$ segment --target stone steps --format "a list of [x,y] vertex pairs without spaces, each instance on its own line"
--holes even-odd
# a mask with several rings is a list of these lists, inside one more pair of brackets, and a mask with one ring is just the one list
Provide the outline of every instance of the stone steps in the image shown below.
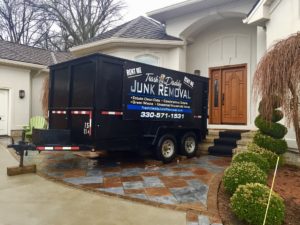
[[[214,145],[214,139],[220,138],[219,137],[219,132],[225,130],[218,130],[212,129],[214,130],[209,130],[209,132],[205,139],[198,145],[198,153],[201,154],[208,154],[208,148]],[[248,143],[252,142],[252,141],[255,131],[250,131],[241,134],[242,139],[237,141],[237,146],[233,151],[234,155],[236,151],[241,151],[246,150],[246,145],[247,147]]]

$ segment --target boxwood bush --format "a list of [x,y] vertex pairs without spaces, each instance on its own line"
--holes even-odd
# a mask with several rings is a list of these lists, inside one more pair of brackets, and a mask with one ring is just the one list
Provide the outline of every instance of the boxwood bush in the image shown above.
[[[281,105],[281,98],[277,96],[273,96],[274,99],[272,107],[273,109],[277,109],[277,108],[281,107],[282,103]],[[266,98],[265,100],[264,98],[260,101],[258,110],[261,115],[262,113],[262,109],[263,107],[266,103]]]
[[279,123],[269,122],[267,120],[263,119],[261,115],[260,115],[256,117],[255,121],[255,125],[259,128],[261,132],[270,136],[276,139],[280,139],[284,137],[285,136],[287,132],[287,128],[283,125]]
[[255,163],[249,162],[244,162],[240,163],[235,163],[233,164],[225,170],[223,178],[223,182],[225,190],[231,194],[233,194],[239,185],[253,182],[254,183],[259,183],[266,184],[267,180],[267,176],[265,172],[260,169]]
[[254,136],[253,139],[254,143],[261,147],[262,147],[271,151],[277,154],[282,154],[286,152],[288,147],[287,144],[287,142],[283,139],[276,139],[269,136],[263,134],[259,131],[257,131]]
[[[232,209],[239,219],[247,221],[250,225],[259,225],[263,224],[266,209],[270,190],[267,186],[257,183],[250,183],[248,184],[239,186],[236,191],[233,195],[230,200]],[[284,214],[285,208],[283,200],[279,195],[274,192],[272,192],[268,213],[266,221],[266,225],[279,225],[283,223],[284,218]]]
[[279,121],[283,118],[283,112],[280,110],[276,109],[275,111],[274,109],[272,116],[271,121],[275,123]]
[[268,173],[270,169],[270,165],[269,165],[268,161],[259,154],[254,152],[249,151],[245,151],[235,155],[232,160],[233,163],[244,162],[252,162],[256,164],[260,169],[267,173]]
[[251,143],[247,145],[247,150],[253,152],[260,154],[263,158],[267,160],[269,164],[271,169],[274,169],[276,166],[277,159],[278,155],[275,153],[264,148],[260,147],[254,143]]

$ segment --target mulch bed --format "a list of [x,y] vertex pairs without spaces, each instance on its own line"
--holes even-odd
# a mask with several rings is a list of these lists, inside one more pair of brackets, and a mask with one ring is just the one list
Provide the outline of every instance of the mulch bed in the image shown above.
[[[284,200],[286,209],[285,212],[285,219],[283,225],[296,225],[300,224],[300,169],[295,167],[288,166],[284,166],[279,168],[275,182],[274,189]],[[247,225],[247,222],[239,221],[236,216],[232,212],[230,206],[230,195],[226,193],[223,184],[221,184],[219,189],[218,196],[218,205],[219,213],[224,225]],[[272,176],[270,174],[268,182],[269,186],[271,185]]]

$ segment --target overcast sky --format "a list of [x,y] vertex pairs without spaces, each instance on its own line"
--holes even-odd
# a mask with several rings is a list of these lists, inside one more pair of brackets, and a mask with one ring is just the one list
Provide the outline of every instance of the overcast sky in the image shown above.
[[127,5],[126,13],[124,18],[124,22],[135,18],[141,15],[146,15],[146,13],[163,7],[175,4],[179,2],[183,2],[185,0],[124,0],[124,1]]

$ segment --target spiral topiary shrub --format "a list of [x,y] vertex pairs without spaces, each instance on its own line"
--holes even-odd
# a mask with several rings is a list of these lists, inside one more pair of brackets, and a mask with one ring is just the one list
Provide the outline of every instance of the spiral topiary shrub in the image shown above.
[[287,144],[287,142],[283,139],[277,139],[273,138],[270,136],[262,134],[260,131],[257,131],[254,136],[253,139],[254,143],[261,147],[269,150],[277,154],[282,154],[286,152],[288,147]]
[[[272,96],[273,100],[273,104],[272,107],[273,109],[277,109],[277,108],[281,107],[282,103],[281,104],[282,99],[280,97],[276,96]],[[260,101],[258,110],[260,114],[262,114],[262,110],[264,105],[266,105],[266,99],[264,98]]]
[[255,163],[249,162],[244,162],[240,163],[235,163],[233,164],[225,170],[223,178],[223,182],[225,190],[231,194],[233,194],[238,186],[243,184],[250,183],[259,183],[266,184],[267,180],[267,176],[265,172],[260,169]]
[[270,165],[269,165],[268,161],[259,154],[254,152],[246,151],[240,153],[235,155],[232,160],[232,163],[246,162],[250,162],[254,163],[262,170],[267,173],[268,173],[270,169]]
[[260,147],[254,143],[249,143],[247,147],[247,150],[253,152],[260,154],[263,158],[267,160],[269,164],[271,169],[274,169],[276,166],[277,159],[278,155],[275,153],[264,148]]
[[[267,186],[257,183],[251,183],[239,186],[233,195],[230,200],[232,209],[239,219],[247,221],[250,225],[262,225],[264,218],[268,201],[270,190]],[[268,213],[266,220],[266,225],[282,225],[284,218],[284,214],[285,208],[283,200],[279,195],[274,192],[272,192]]]
[[271,121],[275,123],[281,120],[282,118],[283,120],[283,115],[282,111],[276,109],[275,111],[274,109],[272,116]]
[[263,119],[260,115],[256,117],[255,121],[255,125],[259,128],[261,132],[274,138],[279,139],[283,138],[286,134],[287,132],[287,128],[281,124],[279,123],[269,122]]
[[[283,138],[287,132],[287,128],[281,124],[277,122],[283,118],[283,113],[277,109],[281,106],[282,100],[277,96],[273,96],[273,103],[274,103],[271,107],[273,112],[270,120],[266,120],[265,118],[260,115],[257,116],[255,120],[255,124],[259,129],[259,130],[254,137],[254,143],[277,154],[283,154],[287,149],[287,143]],[[259,110],[260,114],[262,114],[264,106],[266,106],[266,99],[262,99],[259,105]]]

